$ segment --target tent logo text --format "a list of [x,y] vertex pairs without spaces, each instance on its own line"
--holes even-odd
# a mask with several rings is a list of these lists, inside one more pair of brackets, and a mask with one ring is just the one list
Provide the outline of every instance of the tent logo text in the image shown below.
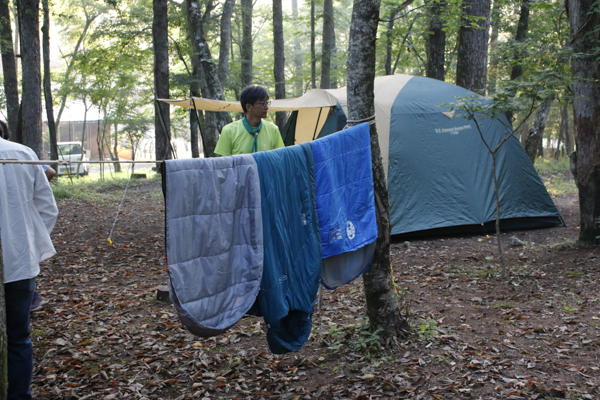
[[468,129],[472,129],[471,125],[463,125],[463,126],[448,128],[435,128],[435,133],[449,133],[452,135],[456,135],[460,133],[462,131]]

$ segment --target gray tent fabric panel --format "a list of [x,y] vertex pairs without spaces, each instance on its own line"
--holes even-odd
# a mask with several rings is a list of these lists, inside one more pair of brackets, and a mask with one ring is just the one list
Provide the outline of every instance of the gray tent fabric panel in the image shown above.
[[256,163],[252,155],[239,155],[228,157],[166,161],[166,194],[166,246],[169,269],[172,301],[178,308],[182,322],[195,334],[201,336],[212,336],[222,332],[234,324],[250,309],[258,294],[262,277],[264,256],[260,184]]
[[[477,95],[462,88],[443,82],[421,77],[413,77],[404,87],[395,100],[391,112],[389,152],[388,186],[391,209],[392,235],[456,226],[481,225],[496,218],[493,180],[492,175],[492,157],[482,140],[474,122],[469,120],[457,109],[453,114],[443,114],[451,109],[449,104],[458,102],[457,98]],[[560,216],[541,180],[516,137],[511,137],[500,149],[497,156],[497,166],[500,188],[502,218],[551,218],[555,225],[561,223]],[[493,150],[505,135],[508,123],[479,117],[478,122],[486,140]],[[532,227],[538,223],[532,221]]]

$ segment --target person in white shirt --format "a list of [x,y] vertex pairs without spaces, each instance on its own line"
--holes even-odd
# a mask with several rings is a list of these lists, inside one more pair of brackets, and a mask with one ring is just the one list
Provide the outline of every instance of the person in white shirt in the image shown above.
[[[33,350],[30,338],[30,309],[36,284],[35,278],[40,272],[39,263],[56,253],[49,235],[55,224],[58,215],[58,211],[52,191],[41,165],[23,164],[4,164],[0,162],[0,229],[4,270],[4,283],[7,319],[8,353],[8,399],[31,399],[31,383],[33,368]],[[31,148],[3,139],[10,134],[5,123],[0,120],[0,159],[39,160]]]

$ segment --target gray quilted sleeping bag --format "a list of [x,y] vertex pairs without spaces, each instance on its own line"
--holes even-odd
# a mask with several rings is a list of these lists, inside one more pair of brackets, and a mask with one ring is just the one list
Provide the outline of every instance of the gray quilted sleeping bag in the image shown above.
[[220,334],[237,322],[252,306],[258,294],[263,271],[263,236],[260,186],[256,162],[250,154],[227,157],[204,159],[170,160],[165,162],[164,185],[166,212],[166,248],[170,280],[171,299],[177,310],[182,322],[190,332],[198,336],[207,337]]

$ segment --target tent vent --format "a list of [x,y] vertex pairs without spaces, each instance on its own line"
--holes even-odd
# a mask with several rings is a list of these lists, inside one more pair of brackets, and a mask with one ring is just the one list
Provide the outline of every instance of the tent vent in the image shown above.
[[452,119],[454,115],[455,111],[456,110],[451,110],[453,111],[444,112],[442,113],[450,119]]

